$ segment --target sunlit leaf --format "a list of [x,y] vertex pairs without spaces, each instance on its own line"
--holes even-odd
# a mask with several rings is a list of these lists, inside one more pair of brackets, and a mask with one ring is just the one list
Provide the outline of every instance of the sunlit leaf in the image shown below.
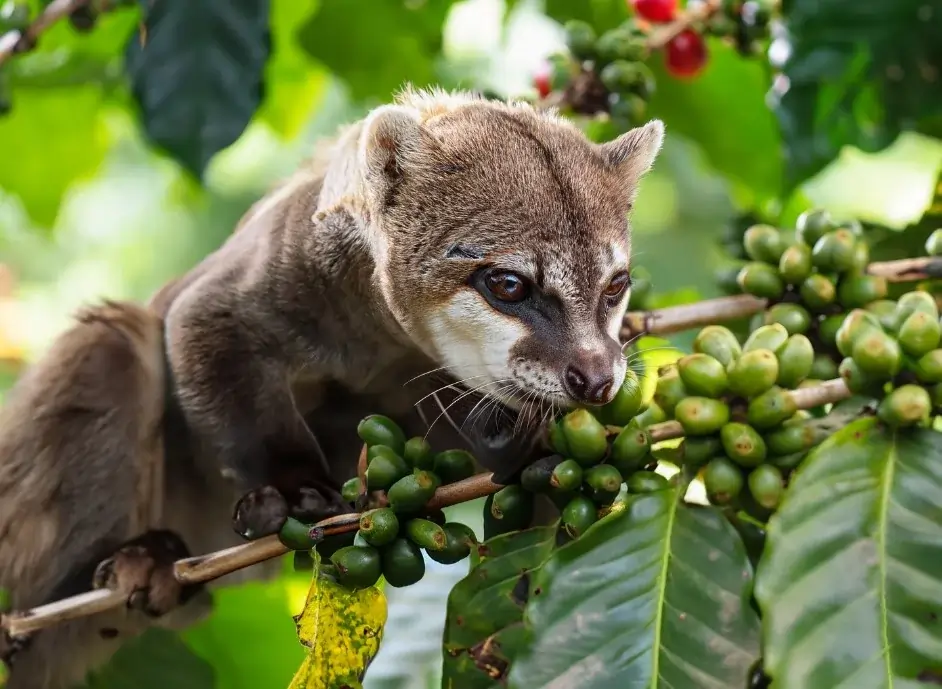
[[579,539],[557,550],[535,576],[524,620],[533,639],[511,665],[509,686],[515,689],[542,687],[601,689],[643,688],[648,689],[728,689],[745,687],[749,672],[759,653],[759,620],[749,604],[752,570],[739,535],[716,508],[686,505],[681,501],[682,487],[631,497],[625,510],[597,523]]
[[779,512],[769,521],[766,551],[757,572],[756,597],[763,611],[765,666],[777,689],[804,689],[808,687],[844,687],[856,689],[907,689],[926,686],[915,682],[922,674],[942,671],[942,540],[942,437],[934,430],[891,433],[872,417],[853,422],[827,440],[809,456],[791,486]]
[[201,176],[210,159],[239,138],[262,101],[264,68],[270,53],[269,0],[203,0],[199,2],[174,2],[170,0],[154,0],[149,6],[142,35],[133,37],[128,45],[127,68],[146,132],[151,141],[171,154],[194,174]]
[[303,611],[295,617],[299,640],[309,651],[288,689],[337,689],[358,687],[369,663],[377,653],[387,616],[386,600],[382,591],[375,587],[354,591],[346,589],[325,575],[319,574],[312,578],[311,586]]
[[465,578],[456,584],[449,597],[444,640],[443,689],[482,689],[499,686],[498,682],[523,639],[522,615],[529,593],[529,582],[535,571],[546,559],[555,547],[557,528],[556,524],[497,536],[479,547],[480,561]]

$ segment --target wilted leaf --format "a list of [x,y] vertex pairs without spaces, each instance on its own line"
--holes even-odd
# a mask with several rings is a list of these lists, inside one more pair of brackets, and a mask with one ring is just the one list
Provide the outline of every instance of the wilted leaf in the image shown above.
[[918,0],[792,0],[784,7],[792,43],[790,56],[783,70],[790,86],[776,107],[786,145],[789,181],[794,185],[812,176],[833,159],[844,145],[852,145],[868,151],[879,150],[893,141],[901,129],[916,129],[939,137],[942,118],[942,90],[939,79],[942,72],[942,13],[935,4]]
[[338,689],[358,687],[368,665],[378,650],[387,616],[386,600],[382,591],[375,587],[351,592],[323,574],[316,574],[312,579],[311,587],[302,613],[295,617],[299,641],[310,650],[288,689]]
[[142,35],[132,37],[128,45],[127,66],[134,95],[141,107],[143,124],[149,138],[200,177],[211,158],[238,139],[255,113],[263,97],[263,76],[271,45],[269,27],[269,0],[202,0],[198,2],[174,2],[170,0],[153,0],[149,5]]
[[777,689],[804,689],[808,687],[845,687],[849,689],[906,689],[925,686],[914,682],[921,672],[942,670],[942,483],[942,437],[936,431],[922,430],[892,434],[871,417],[853,422],[822,444],[809,456],[793,482],[779,511],[769,522],[766,552],[757,572],[756,597],[763,611],[765,665]]
[[518,654],[510,673],[510,686],[519,689],[551,688],[585,689],[733,689],[746,686],[749,670],[759,653],[759,620],[749,604],[752,571],[743,546],[736,532],[716,508],[685,505],[680,501],[681,487],[632,497],[625,510],[597,523],[581,538],[555,552],[536,575],[525,618],[534,642]]
[[555,524],[497,536],[479,547],[480,561],[465,578],[456,584],[449,597],[444,640],[443,689],[481,689],[498,686],[498,678],[503,675],[514,653],[523,640],[521,623],[525,604],[529,596],[529,583],[534,572],[546,559],[554,548],[558,528]]
[[437,82],[435,64],[439,57],[442,44],[442,26],[454,0],[429,0],[419,3],[367,0],[335,0],[321,3],[320,8],[301,29],[299,40],[306,51],[348,84],[354,98],[385,101],[407,81],[419,87]]

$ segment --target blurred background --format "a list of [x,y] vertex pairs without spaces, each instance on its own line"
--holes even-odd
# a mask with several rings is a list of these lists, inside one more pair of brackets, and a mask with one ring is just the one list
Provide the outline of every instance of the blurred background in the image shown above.
[[[216,148],[183,131],[169,146],[159,105],[148,99],[146,79],[136,77],[141,16],[136,7],[101,15],[90,32],[63,21],[44,34],[36,50],[13,58],[0,71],[0,177],[0,395],[65,326],[76,307],[103,296],[145,300],[166,281],[184,272],[221,243],[248,206],[310,153],[319,139],[388,99],[405,82],[480,89],[499,95],[535,95],[534,77],[564,44],[563,22],[575,16],[603,31],[631,16],[626,0],[284,0],[201,0],[179,27],[179,46],[160,39],[167,60],[187,54],[197,62],[213,12],[240,5],[262,7],[270,19],[272,53],[265,66],[259,105],[243,123],[194,79],[182,79],[177,99],[193,98],[194,106],[174,114],[184,124],[209,113],[238,136]],[[714,275],[730,260],[722,241],[743,212],[787,228],[806,207],[822,204],[841,216],[860,218],[878,235],[876,258],[914,255],[936,219],[933,208],[942,160],[938,40],[942,3],[905,0],[795,0],[784,7],[794,32],[766,42],[757,56],[746,57],[720,39],[708,38],[708,64],[695,79],[668,76],[659,53],[648,59],[658,83],[647,114],[665,119],[668,140],[654,170],[645,180],[633,214],[636,260],[652,275],[654,307],[720,295]],[[303,655],[291,616],[300,612],[310,575],[291,572],[287,561],[283,578],[219,591],[215,616],[180,636],[155,631],[126,647],[88,687],[159,687],[235,689],[286,688]],[[390,618],[382,649],[367,678],[366,689],[415,689],[437,686],[446,593],[467,568],[466,563],[433,569],[416,587],[390,592]],[[910,57],[924,66],[917,94],[906,80],[890,90],[891,67]],[[480,504],[467,504],[452,515],[480,530]],[[911,55],[920,44],[910,25],[922,27],[937,41],[927,54]],[[0,31],[20,3],[0,0]],[[35,0],[24,4],[36,13],[45,3]],[[172,1],[151,0],[152,13]],[[902,88],[911,96],[897,103]]]

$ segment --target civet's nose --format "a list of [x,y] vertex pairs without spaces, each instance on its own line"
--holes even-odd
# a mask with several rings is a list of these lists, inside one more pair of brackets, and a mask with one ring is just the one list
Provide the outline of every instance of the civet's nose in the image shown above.
[[611,360],[607,357],[592,357],[570,365],[566,369],[564,377],[564,384],[569,395],[578,401],[589,404],[604,404],[610,401],[614,384],[614,380]]

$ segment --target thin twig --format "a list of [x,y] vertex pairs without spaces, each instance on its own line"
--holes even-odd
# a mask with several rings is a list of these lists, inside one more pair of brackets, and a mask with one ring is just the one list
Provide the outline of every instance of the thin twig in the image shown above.
[[[630,311],[625,315],[620,335],[623,342],[641,335],[666,335],[684,331],[689,329],[750,316],[763,310],[769,302],[747,294],[740,294],[648,311]],[[885,278],[890,282],[899,283],[942,278],[942,258],[932,257],[919,258],[870,263],[867,268],[867,274]]]
[[[280,541],[277,534],[204,555],[180,560],[174,564],[174,575],[180,583],[190,584],[212,581],[235,571],[258,564],[290,552]],[[7,615],[0,618],[0,626],[12,637],[34,632],[61,622],[119,607],[125,604],[126,596],[113,591],[102,589],[78,595],[35,608],[29,611]],[[503,486],[492,481],[493,474],[484,473],[456,483],[440,487],[427,505],[429,509],[437,509],[483,497],[497,492]],[[806,409],[846,399],[851,395],[841,379],[834,379],[813,387],[790,391],[798,407]],[[359,529],[360,513],[352,513],[323,520],[312,526],[324,536],[350,532]],[[667,421],[648,428],[653,442],[657,442],[684,437],[683,428],[677,421]]]
[[13,55],[30,49],[34,46],[40,35],[49,29],[57,22],[67,17],[77,9],[88,4],[90,0],[53,0],[31,24],[24,31],[12,30],[0,36],[0,66]]

